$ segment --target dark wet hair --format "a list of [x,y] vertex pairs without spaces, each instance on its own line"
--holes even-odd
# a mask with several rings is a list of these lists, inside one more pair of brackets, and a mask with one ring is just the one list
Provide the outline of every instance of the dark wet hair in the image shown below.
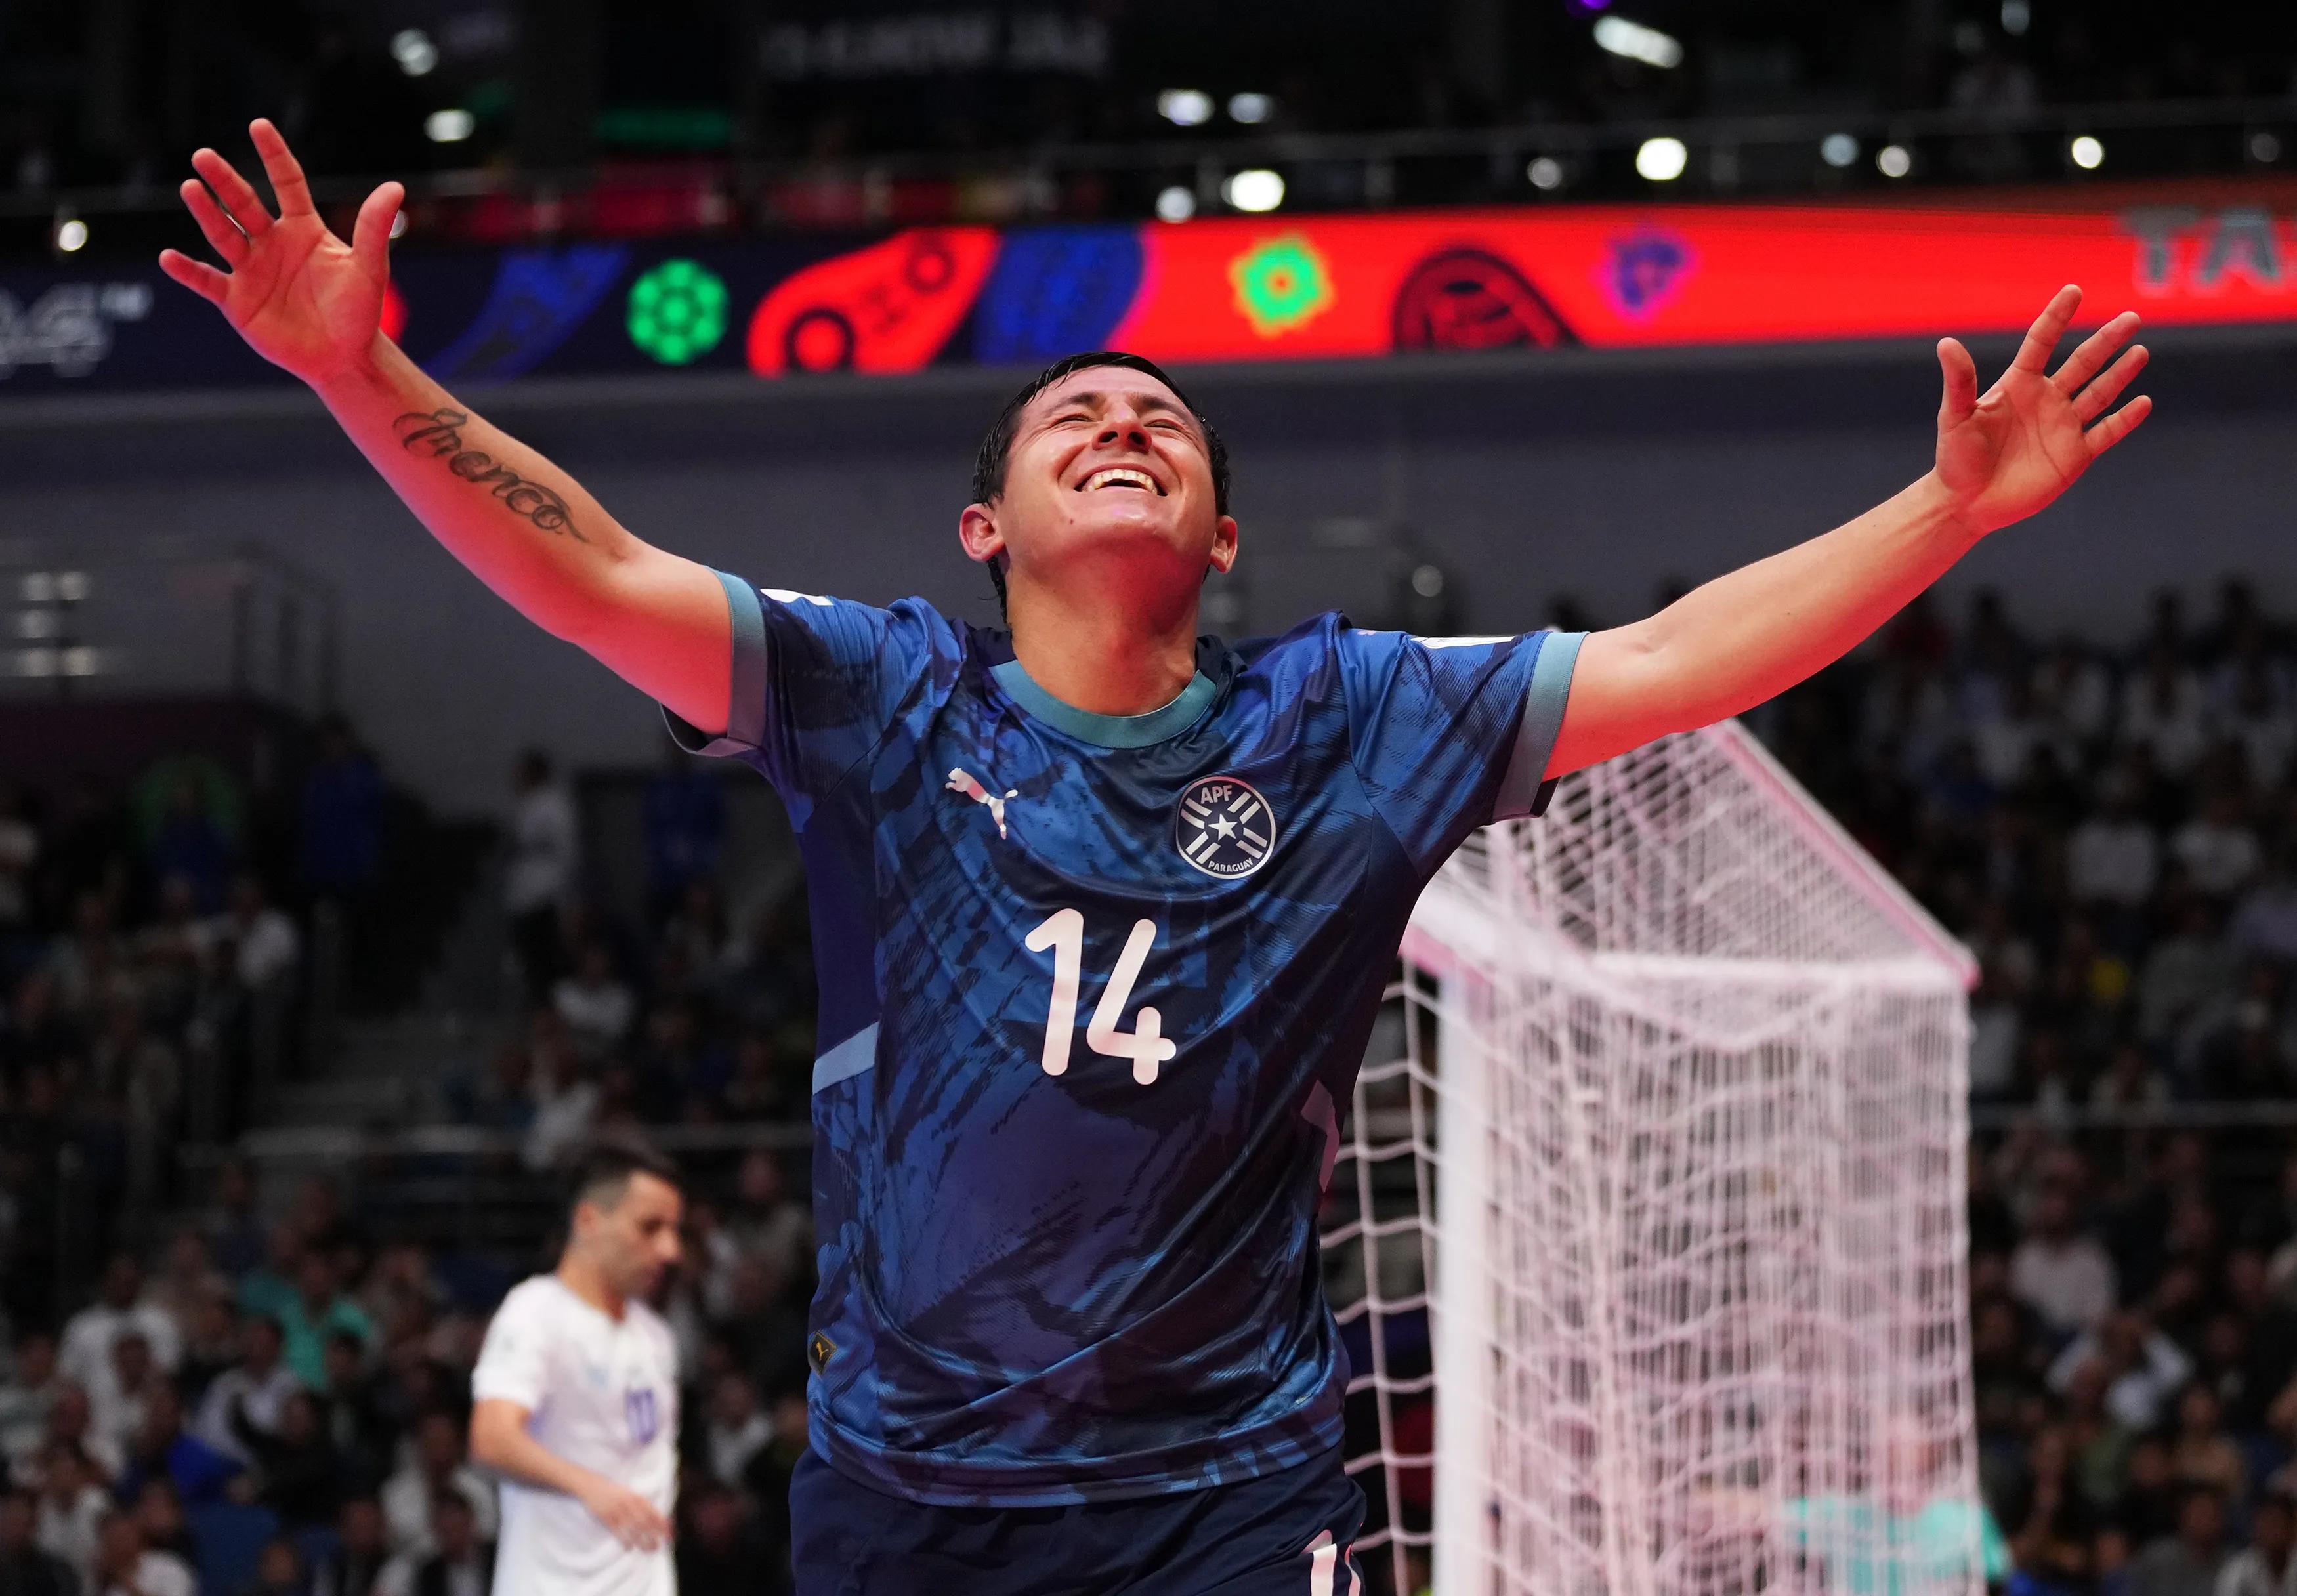
[[[1020,415],[1033,399],[1076,371],[1104,366],[1136,370],[1165,384],[1188,408],[1203,434],[1213,480],[1216,516],[1229,514],[1230,468],[1226,446],[1214,424],[1163,369],[1146,358],[1123,351],[1098,350],[1068,355],[1049,366],[1009,400],[993,421],[976,454],[970,489],[970,503],[994,504],[1001,498],[1007,481],[1010,452]],[[988,569],[1002,613],[1006,599],[1005,574],[999,562],[991,560]]]
[[619,1204],[632,1177],[644,1172],[682,1190],[682,1183],[677,1167],[661,1153],[634,1139],[619,1139],[595,1142],[585,1152],[570,1183],[568,1213],[586,1201],[608,1210]]

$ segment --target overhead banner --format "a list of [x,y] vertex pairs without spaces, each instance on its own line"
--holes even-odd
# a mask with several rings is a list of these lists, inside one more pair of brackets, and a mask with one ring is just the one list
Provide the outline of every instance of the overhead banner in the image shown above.
[[[389,324],[411,355],[446,383],[473,384],[537,375],[741,369],[778,383],[829,371],[895,374],[947,363],[1030,366],[1082,349],[1118,346],[1175,364],[1381,358],[1404,353],[1747,344],[2016,332],[2062,283],[2084,284],[2090,321],[2133,307],[2161,325],[2297,320],[2297,190],[2202,204],[2167,192],[2107,210],[1895,205],[1552,207],[1006,228],[936,226],[873,235],[597,243],[487,252],[399,251]],[[213,309],[151,270],[91,267],[0,272],[0,397],[69,391],[205,387],[282,380],[243,347]]]

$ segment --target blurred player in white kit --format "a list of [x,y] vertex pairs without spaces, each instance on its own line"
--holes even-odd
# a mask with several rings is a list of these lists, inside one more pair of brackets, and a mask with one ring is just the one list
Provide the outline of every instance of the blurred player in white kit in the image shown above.
[[504,1477],[495,1587],[519,1596],[672,1596],[676,1587],[670,1530],[676,1491],[679,1373],[673,1332],[647,1303],[679,1257],[682,1197],[674,1169],[657,1156],[631,1146],[604,1146],[586,1156],[573,1189],[568,1240],[555,1272],[530,1278],[508,1293],[490,1326],[473,1378],[472,1459]]

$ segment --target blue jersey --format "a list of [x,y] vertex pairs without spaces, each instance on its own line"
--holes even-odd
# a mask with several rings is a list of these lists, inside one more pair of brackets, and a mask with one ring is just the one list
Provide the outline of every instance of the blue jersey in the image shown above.
[[792,817],[807,871],[820,995],[812,1109],[819,1282],[810,1320],[811,1442],[844,1473],[921,1502],[989,1506],[1069,1503],[1199,1488],[1296,1465],[1338,1443],[1346,1366],[1321,1287],[1316,1215],[1362,1056],[1414,901],[1437,868],[1475,827],[1531,808],[1560,724],[1579,638],[1565,634],[1437,641],[1356,629],[1329,613],[1271,641],[1199,643],[1195,679],[1165,708],[1132,718],[1088,714],[1051,697],[1021,669],[1005,636],[952,621],[916,598],[883,609],[724,580],[735,637],[730,729],[702,751],[738,754],[773,783]]

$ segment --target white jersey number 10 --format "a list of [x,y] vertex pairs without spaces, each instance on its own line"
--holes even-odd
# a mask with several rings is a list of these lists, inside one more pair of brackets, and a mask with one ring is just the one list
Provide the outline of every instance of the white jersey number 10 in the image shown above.
[[[1176,1056],[1177,1045],[1161,1034],[1161,1016],[1156,1007],[1140,1007],[1132,1032],[1116,1029],[1158,929],[1155,921],[1142,917],[1135,923],[1086,1029],[1086,1043],[1099,1055],[1132,1059],[1135,1082],[1145,1086],[1156,1081],[1160,1065]],[[1066,907],[1055,912],[1031,932],[1025,943],[1031,951],[1054,951],[1054,973],[1041,1058],[1044,1074],[1058,1077],[1067,1070],[1080,993],[1084,925],[1081,911]]]

